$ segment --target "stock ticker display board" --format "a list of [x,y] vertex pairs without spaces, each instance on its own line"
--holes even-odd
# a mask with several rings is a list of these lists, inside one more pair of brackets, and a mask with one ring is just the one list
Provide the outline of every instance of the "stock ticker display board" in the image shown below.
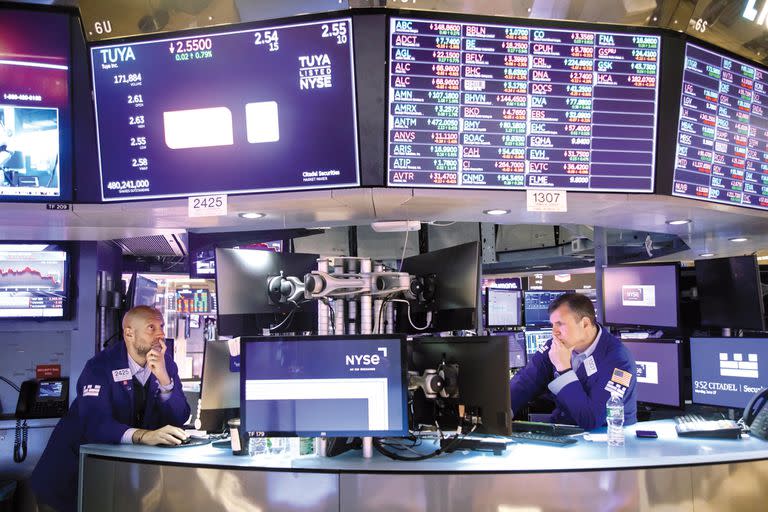
[[95,47],[91,48],[102,190],[104,201],[172,197],[209,193],[254,192],[356,186],[359,181],[351,18],[343,18],[223,32],[209,32],[188,36]]
[[677,143],[677,156],[674,174],[673,195],[729,204],[768,209],[768,74],[755,66],[689,43],[686,48]]
[[661,37],[656,35],[539,28],[493,24],[391,18],[389,27],[388,186],[511,189],[554,187],[582,191],[653,192]]

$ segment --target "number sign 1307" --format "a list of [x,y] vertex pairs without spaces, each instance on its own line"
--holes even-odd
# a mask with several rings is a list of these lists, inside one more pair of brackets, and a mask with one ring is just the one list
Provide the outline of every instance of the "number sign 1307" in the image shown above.
[[188,198],[188,217],[194,217],[223,216],[227,216],[227,196],[223,194],[219,195],[193,196]]
[[551,190],[529,189],[527,192],[527,211],[542,212],[567,212],[567,192],[564,190]]

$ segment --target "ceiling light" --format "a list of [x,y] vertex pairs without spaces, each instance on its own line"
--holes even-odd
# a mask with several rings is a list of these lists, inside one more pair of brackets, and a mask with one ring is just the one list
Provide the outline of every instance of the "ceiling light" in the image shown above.
[[712,257],[716,255],[713,253],[702,253],[698,255],[701,257]]
[[505,209],[488,209],[490,210],[485,210],[482,212],[488,215],[504,215],[510,213],[511,210]]
[[253,212],[245,212],[237,214],[239,217],[247,219],[259,219],[265,217],[265,214],[261,213]]
[[675,220],[670,220],[666,221],[667,224],[672,225],[683,225],[688,224],[692,222],[690,219],[677,219]]
[[730,241],[736,243],[745,242],[749,240],[749,238],[745,237],[736,237],[732,238],[729,238]]

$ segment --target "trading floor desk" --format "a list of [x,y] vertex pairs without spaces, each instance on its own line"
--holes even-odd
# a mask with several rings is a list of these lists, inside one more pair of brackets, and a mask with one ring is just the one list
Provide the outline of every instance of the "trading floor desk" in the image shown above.
[[[528,444],[510,445],[502,456],[483,453],[455,453],[420,462],[396,462],[377,454],[365,461],[357,451],[333,458],[305,457],[289,460],[232,456],[229,452],[209,446],[169,449],[130,446],[86,445],[81,451],[80,495],[83,512],[111,510],[118,512],[221,510],[255,511],[411,511],[490,512],[587,510],[606,511],[764,511],[768,493],[768,443],[757,439],[730,440],[677,438],[672,420],[661,420],[628,427],[625,447],[615,449],[601,443],[583,441],[566,447]],[[634,429],[656,429],[660,439],[636,439]]]

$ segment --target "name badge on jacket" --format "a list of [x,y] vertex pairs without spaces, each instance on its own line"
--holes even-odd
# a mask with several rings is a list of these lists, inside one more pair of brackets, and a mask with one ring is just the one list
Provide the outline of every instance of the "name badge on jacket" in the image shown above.
[[591,376],[597,372],[597,367],[593,356],[589,356],[584,362],[585,369],[586,373],[587,376]]
[[129,368],[123,368],[125,369],[112,370],[112,374],[114,382],[120,382],[133,379]]

